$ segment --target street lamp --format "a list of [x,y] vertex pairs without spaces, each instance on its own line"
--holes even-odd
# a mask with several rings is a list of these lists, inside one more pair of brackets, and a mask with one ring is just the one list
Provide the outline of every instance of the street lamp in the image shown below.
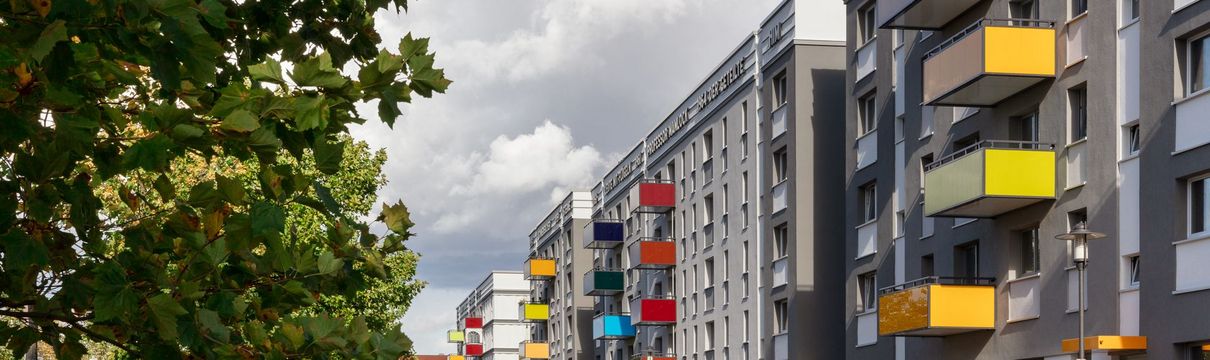
[[1084,285],[1085,279],[1085,271],[1088,260],[1088,240],[1104,238],[1106,234],[1091,231],[1087,229],[1085,222],[1081,221],[1076,224],[1070,232],[1058,235],[1055,238],[1060,240],[1073,241],[1071,249],[1072,260],[1078,272],[1078,288],[1079,300],[1078,304],[1079,320],[1079,338],[1077,339],[1079,351],[1077,358],[1079,360],[1083,360],[1085,355],[1085,297],[1086,297]]

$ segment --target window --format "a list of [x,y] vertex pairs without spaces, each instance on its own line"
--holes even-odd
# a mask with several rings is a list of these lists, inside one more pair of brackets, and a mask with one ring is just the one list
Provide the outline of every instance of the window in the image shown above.
[[1083,140],[1087,138],[1087,89],[1083,87],[1079,87],[1068,90],[1069,102],[1069,113],[1071,142]]
[[740,138],[741,156],[741,160],[747,159],[749,155],[748,139],[748,135],[745,131],[745,133],[741,134]]
[[1039,141],[1038,126],[1038,113],[1035,111],[1025,115],[1014,117],[1011,120],[1010,138],[1016,141],[1035,142]]
[[934,260],[934,256],[931,254],[922,256],[920,264],[921,277],[928,277],[935,276]]
[[1210,193],[1207,178],[1200,178],[1190,182],[1188,193],[1189,222],[1188,231],[1189,235],[1202,235],[1207,233],[1207,223],[1210,223]]
[[924,182],[926,170],[930,164],[934,163],[934,155],[931,153],[922,155],[920,164],[920,170],[919,177],[921,185],[921,192],[923,193],[925,190],[924,186]]
[[1122,0],[1122,12],[1123,22],[1122,20],[1123,25],[1130,22],[1138,19],[1140,15],[1139,9],[1140,1],[1138,0]]
[[861,136],[867,134],[876,129],[876,98],[875,94],[870,94],[858,100],[858,114],[859,118],[858,129],[858,135]]
[[743,271],[745,274],[749,272],[750,269],[749,264],[749,242],[744,240],[742,248],[742,256],[741,260]]
[[788,228],[785,223],[774,228],[774,258],[779,259],[788,255]]
[[1188,359],[1193,360],[1210,360],[1210,342],[1204,342],[1200,343],[1193,344],[1189,346],[1189,355]]
[[877,291],[876,272],[869,272],[858,276],[858,313],[863,313],[877,310]]
[[1135,288],[1139,287],[1140,283],[1140,256],[1138,255],[1127,256],[1128,272],[1126,278],[1128,286]]
[[1205,46],[1210,36],[1203,36],[1188,42],[1187,59],[1187,87],[1186,95],[1190,95],[1198,92],[1206,88],[1210,85],[1210,74],[1207,73],[1207,68],[1210,67],[1210,46]]
[[788,156],[786,148],[784,147],[774,152],[773,157],[774,176],[777,183],[779,183],[788,179]]
[[786,71],[784,70],[773,77],[773,90],[774,108],[777,108],[787,103],[788,103],[788,83]]
[[906,214],[904,210],[898,210],[895,214],[895,224],[894,222],[895,229],[895,233],[897,238],[905,235],[905,224]]
[[1018,277],[1031,275],[1040,272],[1039,234],[1039,227],[1034,227],[1029,229],[1019,232],[1020,251],[1018,269]]
[[750,330],[750,320],[749,311],[745,310],[743,313],[742,334],[742,338],[745,343],[749,342],[750,333],[749,328]]
[[741,175],[741,204],[747,204],[749,200],[749,179],[748,172],[744,171]]
[[774,301],[774,311],[775,321],[774,334],[782,334],[788,332],[789,319],[788,308],[788,303],[786,299]]
[[859,201],[862,206],[862,213],[861,217],[862,223],[873,221],[877,218],[876,188],[876,184],[871,183],[861,187],[860,197]]
[[957,277],[974,278],[979,276],[979,253],[978,240],[955,246],[954,267],[954,275]]
[[712,224],[715,217],[714,200],[713,194],[707,194],[703,199],[704,204],[703,209],[703,224]]
[[876,21],[875,0],[868,0],[866,5],[858,10],[858,20],[860,43],[864,44],[872,40],[876,37],[876,32],[877,28]]
[[709,130],[704,133],[702,140],[703,144],[703,154],[704,162],[710,161],[713,157],[714,151],[713,130]]
[[1139,123],[1126,126],[1126,142],[1123,147],[1127,155],[1136,155],[1141,149],[1141,136]]
[[1084,13],[1088,11],[1087,4],[1088,6],[1088,0],[1070,0],[1071,7],[1071,11],[1070,16],[1073,18]]
[[705,262],[704,272],[703,274],[704,288],[708,288],[714,286],[715,282],[715,276],[714,272],[715,268],[714,263],[714,258],[712,257],[706,259]]
[[1009,2],[1010,17],[1016,19],[1035,19],[1039,18],[1038,4],[1038,0],[1014,0]]
[[705,323],[705,332],[703,342],[704,349],[708,351],[710,350],[714,350],[715,323],[712,321]]

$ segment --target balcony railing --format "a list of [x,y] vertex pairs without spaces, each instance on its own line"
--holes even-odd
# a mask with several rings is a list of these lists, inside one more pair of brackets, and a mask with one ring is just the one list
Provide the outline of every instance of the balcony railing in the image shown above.
[[665,238],[643,237],[639,241],[631,243],[628,247],[628,252],[630,263],[633,269],[654,270],[659,270],[668,269],[676,265],[677,258],[675,242],[670,238]]
[[982,0],[878,0],[876,7],[878,23],[881,28],[888,29],[939,29]]
[[464,352],[463,350],[465,356],[482,356],[484,352],[484,348],[482,344],[472,344],[468,343],[464,345]]
[[544,258],[530,258],[526,263],[524,274],[525,280],[541,280],[550,279],[556,276],[556,262],[554,259]]
[[925,181],[925,215],[935,217],[951,217],[984,218],[993,217],[1042,201],[1055,198],[1056,191],[1055,172],[1055,155],[1052,144],[1006,141],[985,141],[959,150],[948,156],[926,166]]
[[677,355],[669,353],[662,353],[642,352],[644,353],[632,355],[631,360],[676,360],[678,359]]
[[663,296],[641,295],[632,299],[630,303],[632,325],[670,325],[676,323],[677,309],[676,300],[670,296]]
[[449,330],[447,333],[447,342],[452,343],[461,343],[465,341],[465,335],[464,331],[460,330]]
[[549,343],[537,341],[523,341],[518,345],[519,354],[521,359],[550,359],[550,348]]
[[593,340],[612,340],[627,339],[635,337],[636,333],[636,328],[632,323],[630,314],[618,314],[600,313],[595,316],[593,320]]
[[643,179],[631,189],[631,199],[639,199],[634,204],[633,212],[646,213],[663,213],[669,211],[675,207],[676,197],[676,184],[671,180]]
[[590,296],[607,296],[620,294],[624,289],[624,272],[620,269],[596,268],[585,273],[583,278],[584,294]]
[[583,247],[591,249],[611,249],[616,248],[624,242],[625,232],[624,221],[617,219],[601,219],[597,220],[593,220],[585,226],[583,236]]
[[1028,19],[986,19],[977,22],[944,42],[923,56],[924,104],[936,106],[994,106],[1003,100],[1047,79],[1054,78],[1056,71],[1056,35],[1053,22]]
[[520,305],[519,312],[522,316],[521,320],[524,322],[544,322],[549,320],[550,314],[550,305],[545,302],[521,302]]
[[913,281],[884,288],[879,291],[878,311],[879,315],[878,322],[879,336],[946,336],[974,331],[995,329],[995,278],[927,277]]
[[463,329],[478,329],[483,327],[483,321],[481,317],[467,317],[462,320]]

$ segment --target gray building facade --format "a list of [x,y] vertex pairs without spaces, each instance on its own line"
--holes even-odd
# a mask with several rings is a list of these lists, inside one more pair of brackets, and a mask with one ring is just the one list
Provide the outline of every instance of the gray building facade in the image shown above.
[[595,347],[591,335],[592,331],[593,299],[580,291],[582,279],[578,276],[592,267],[593,253],[582,247],[583,229],[589,221],[592,202],[590,193],[585,191],[571,191],[530,234],[530,259],[554,259],[555,273],[554,278],[540,278],[531,276],[530,300],[548,306],[547,319],[533,322],[530,327],[530,340],[547,343],[549,360],[594,360]]

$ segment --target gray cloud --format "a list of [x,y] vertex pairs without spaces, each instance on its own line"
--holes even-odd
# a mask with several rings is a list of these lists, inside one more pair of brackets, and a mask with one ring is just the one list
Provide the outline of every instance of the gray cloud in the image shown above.
[[[602,171],[665,117],[685,95],[777,5],[777,0],[517,0],[509,1],[443,0],[412,2],[410,14],[379,13],[379,27],[385,43],[391,44],[408,31],[431,38],[438,62],[455,82],[447,94],[431,99],[417,99],[397,122],[394,130],[373,122],[353,129],[354,135],[388,151],[387,175],[390,182],[379,194],[383,201],[405,200],[415,217],[418,236],[408,245],[423,254],[418,277],[431,282],[402,321],[420,353],[449,353],[455,348],[444,341],[445,330],[454,327],[454,308],[492,269],[519,269],[525,256],[528,232],[570,188],[589,188]],[[377,114],[372,103],[362,105],[363,115]]]

